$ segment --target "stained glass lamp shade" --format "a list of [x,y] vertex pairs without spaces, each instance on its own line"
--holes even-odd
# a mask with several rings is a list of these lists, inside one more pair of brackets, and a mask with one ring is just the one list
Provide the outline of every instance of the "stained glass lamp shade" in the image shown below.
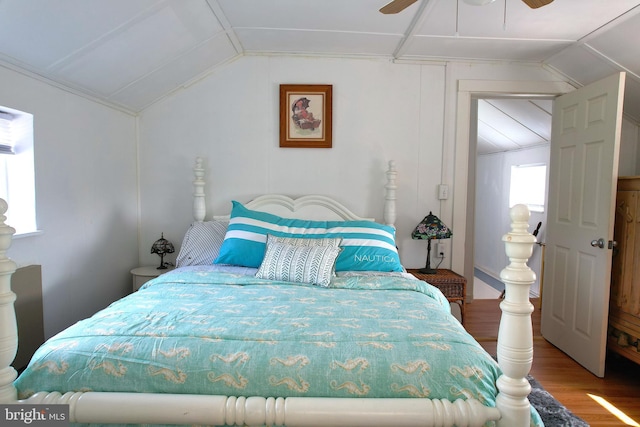
[[424,240],[428,240],[428,250],[425,268],[419,270],[420,273],[429,274],[435,274],[436,270],[431,268],[430,263],[431,240],[436,239],[446,239],[452,237],[452,231],[436,216],[430,212],[416,227],[412,233],[412,239]]
[[153,244],[151,248],[151,253],[155,253],[159,255],[161,259],[160,260],[160,266],[156,269],[167,269],[167,267],[163,260],[165,254],[173,253],[175,250],[173,244],[169,241],[164,238],[162,233],[160,239],[156,240]]

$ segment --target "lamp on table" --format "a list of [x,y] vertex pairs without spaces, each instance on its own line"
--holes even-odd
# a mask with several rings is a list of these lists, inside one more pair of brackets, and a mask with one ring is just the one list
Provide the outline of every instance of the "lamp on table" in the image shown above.
[[167,267],[163,260],[165,254],[174,253],[175,249],[172,243],[163,237],[163,232],[160,239],[156,240],[153,244],[151,248],[151,253],[155,253],[159,255],[161,259],[160,260],[160,266],[156,269],[167,269]]
[[420,273],[427,274],[435,274],[436,270],[431,268],[430,263],[431,240],[436,239],[446,239],[452,236],[451,230],[436,216],[430,212],[416,227],[412,233],[412,239],[423,240],[428,240],[428,250],[425,268],[419,270]]

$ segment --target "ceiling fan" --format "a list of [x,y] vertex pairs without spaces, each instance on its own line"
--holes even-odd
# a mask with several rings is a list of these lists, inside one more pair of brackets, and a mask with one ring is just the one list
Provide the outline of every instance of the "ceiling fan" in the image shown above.
[[[379,11],[384,14],[395,14],[400,12],[408,7],[418,0],[392,0],[391,2],[382,7]],[[549,4],[554,0],[521,0],[531,8],[535,9]],[[493,2],[496,0],[462,0],[466,3],[474,5],[485,5]]]

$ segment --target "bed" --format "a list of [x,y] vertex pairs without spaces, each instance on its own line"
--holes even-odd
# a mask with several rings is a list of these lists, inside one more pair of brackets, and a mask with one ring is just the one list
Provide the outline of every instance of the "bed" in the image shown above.
[[[94,424],[277,425],[296,426],[518,426],[543,425],[526,398],[531,388],[526,378],[533,358],[529,288],[536,275],[525,265],[536,239],[527,231],[528,210],[522,204],[511,209],[512,230],[503,237],[510,263],[500,275],[507,288],[498,340],[498,365],[451,315],[449,301],[434,287],[405,273],[395,246],[396,163],[390,161],[385,188],[384,223],[361,217],[329,197],[266,195],[244,204],[234,200],[230,215],[206,218],[202,159],[195,160],[194,221],[185,236],[175,269],[147,283],[139,290],[51,338],[38,351],[19,378],[10,364],[18,347],[10,277],[16,266],[6,255],[14,229],[0,222],[0,403],[68,404],[71,422]],[[6,212],[6,203],[0,202],[0,212]]]

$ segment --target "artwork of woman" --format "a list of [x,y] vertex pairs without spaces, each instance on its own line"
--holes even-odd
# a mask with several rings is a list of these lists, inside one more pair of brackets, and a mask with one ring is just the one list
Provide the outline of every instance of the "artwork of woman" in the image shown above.
[[293,113],[292,117],[293,121],[298,128],[307,130],[308,129],[313,130],[318,128],[321,122],[321,119],[315,119],[312,112],[308,110],[310,102],[309,98],[303,97],[298,99],[293,103],[291,108]]

